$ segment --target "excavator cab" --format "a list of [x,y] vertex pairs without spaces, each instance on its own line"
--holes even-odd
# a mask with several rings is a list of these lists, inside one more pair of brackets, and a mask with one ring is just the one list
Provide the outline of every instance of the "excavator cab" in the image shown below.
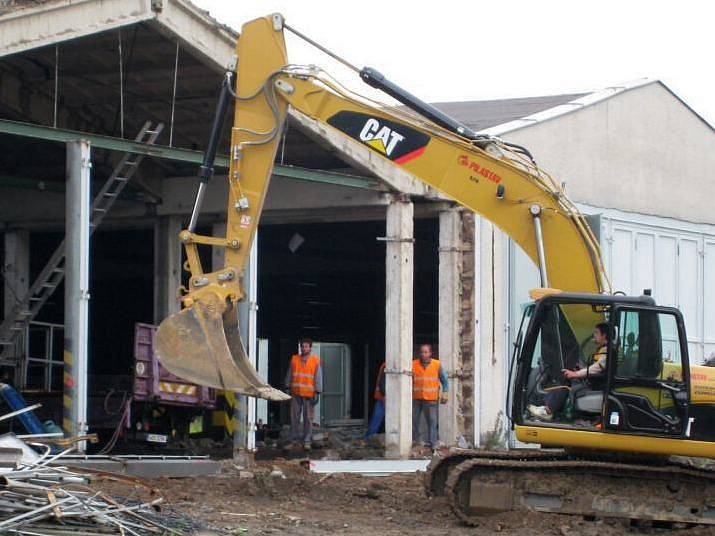
[[[690,399],[688,353],[682,314],[676,309],[657,306],[650,296],[630,297],[618,295],[599,295],[560,293],[539,298],[526,312],[517,339],[512,417],[517,430],[521,427],[543,427],[565,430],[595,431],[680,437],[689,437],[689,407]],[[597,357],[592,335],[593,327],[601,324],[609,326],[603,372],[587,374],[583,379],[568,381],[563,375],[564,370],[588,369]],[[530,406],[549,406],[551,412],[548,418],[538,419],[529,410]],[[561,446],[569,445],[565,435]]]

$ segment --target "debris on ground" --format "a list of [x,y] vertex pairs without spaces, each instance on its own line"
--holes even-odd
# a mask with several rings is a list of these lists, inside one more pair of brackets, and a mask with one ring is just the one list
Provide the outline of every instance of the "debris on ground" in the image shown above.
[[[171,535],[176,536],[197,534],[206,526],[177,511],[161,507],[164,499],[157,489],[136,478],[111,473],[95,472],[57,465],[75,446],[55,454],[53,447],[42,444],[25,443],[12,434],[5,434],[0,439],[0,533],[33,536],[122,534],[139,536],[150,535]],[[105,491],[104,486],[110,486],[115,493]]]
[[[498,533],[510,535],[539,536],[543,535],[614,536],[622,534],[659,534],[658,529],[639,529],[619,520],[587,520],[582,517],[532,512],[507,512],[486,517],[479,527],[466,527],[457,520],[444,497],[427,497],[423,485],[423,473],[402,474],[380,477],[339,473],[317,474],[306,469],[305,459],[279,459],[258,463],[249,469],[255,478],[241,478],[232,460],[223,462],[221,474],[193,479],[154,479],[149,482],[162,490],[169,505],[228,534],[311,536],[325,534],[357,535],[374,534],[393,536],[474,536]],[[687,530],[668,531],[668,536],[702,536],[713,533],[711,528],[695,528]],[[269,476],[278,467],[286,478],[277,478]]]
[[312,459],[339,460],[374,459],[384,457],[384,434],[375,435],[368,439],[364,439],[365,425],[352,425],[348,426],[325,428],[314,428],[310,449],[306,449],[302,442],[291,441],[289,425],[268,433],[264,433],[256,444],[258,450],[257,457],[264,460],[274,459],[280,457],[292,458],[303,457],[308,457]]

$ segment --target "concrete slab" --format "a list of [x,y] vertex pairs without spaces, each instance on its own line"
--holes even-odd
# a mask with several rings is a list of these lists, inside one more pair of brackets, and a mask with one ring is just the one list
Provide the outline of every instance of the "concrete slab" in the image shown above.
[[398,460],[384,459],[378,459],[374,460],[341,460],[337,461],[327,460],[311,460],[309,465],[311,472],[320,474],[335,473],[353,473],[368,476],[387,476],[397,473],[414,473],[418,471],[425,471],[430,460],[424,459],[415,460],[403,459]]
[[187,457],[167,458],[159,457],[89,456],[64,456],[52,465],[61,466],[68,466],[91,470],[112,472],[127,475],[146,478],[162,477],[179,478],[214,475],[220,473],[220,466],[219,462],[203,457],[197,458]]

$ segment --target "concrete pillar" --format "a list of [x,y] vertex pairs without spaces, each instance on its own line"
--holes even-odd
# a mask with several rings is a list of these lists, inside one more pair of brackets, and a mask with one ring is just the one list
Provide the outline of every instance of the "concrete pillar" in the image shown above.
[[450,446],[456,445],[461,432],[458,422],[461,388],[459,381],[459,373],[461,366],[461,343],[460,339],[461,319],[461,284],[460,277],[461,255],[461,215],[459,209],[451,209],[439,213],[439,261],[438,300],[439,322],[438,331],[440,364],[448,375],[450,384],[448,403],[439,407],[439,430],[440,440]]
[[[66,435],[75,436],[87,434],[87,397],[88,341],[89,277],[90,197],[90,171],[91,167],[89,142],[80,140],[67,143],[66,176],[66,235],[64,329],[64,367],[63,428]],[[85,451],[85,442],[77,444],[79,451]]]
[[5,230],[4,237],[4,262],[3,266],[4,288],[4,316],[9,315],[18,301],[24,298],[29,288],[30,266],[30,238],[29,231],[20,229]]
[[[242,282],[246,299],[238,303],[238,327],[251,364],[255,367],[257,355],[256,317],[257,309],[257,286],[256,282],[257,260],[257,236],[253,242],[252,247]],[[243,395],[237,395],[235,400],[234,413],[235,425],[233,437],[233,457],[241,465],[248,467],[253,464],[253,453],[255,449],[255,422],[256,398]],[[218,270],[224,267],[225,250],[221,248],[213,248],[212,255],[212,270]],[[212,236],[226,236],[226,223],[217,223],[212,226]]]
[[479,296],[479,327],[477,340],[479,360],[477,364],[478,384],[476,391],[476,410],[478,414],[477,445],[488,449],[503,448],[508,445],[508,422],[506,414],[507,362],[506,334],[507,318],[507,237],[488,221],[482,220],[480,226],[480,245],[479,272],[476,276],[481,280]]
[[411,363],[413,355],[413,285],[414,263],[413,204],[405,197],[395,195],[387,207],[386,226],[386,363],[386,403],[385,436],[386,456],[390,458],[409,458],[412,440],[412,390]]
[[178,292],[181,284],[182,268],[181,262],[182,258],[181,245],[178,236],[182,228],[182,222],[180,216],[172,216],[159,217],[154,226],[154,323],[158,324],[166,317],[179,311],[181,307]]

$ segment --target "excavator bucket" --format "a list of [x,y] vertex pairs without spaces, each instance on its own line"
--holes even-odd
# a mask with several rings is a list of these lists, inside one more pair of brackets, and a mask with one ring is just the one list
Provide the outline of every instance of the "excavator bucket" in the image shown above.
[[230,305],[223,314],[211,303],[207,304],[202,301],[197,301],[191,306],[165,319],[160,325],[156,333],[155,348],[161,363],[170,373],[197,384],[274,401],[286,401],[290,396],[270,386],[261,379],[249,361],[238,328],[236,306]]

